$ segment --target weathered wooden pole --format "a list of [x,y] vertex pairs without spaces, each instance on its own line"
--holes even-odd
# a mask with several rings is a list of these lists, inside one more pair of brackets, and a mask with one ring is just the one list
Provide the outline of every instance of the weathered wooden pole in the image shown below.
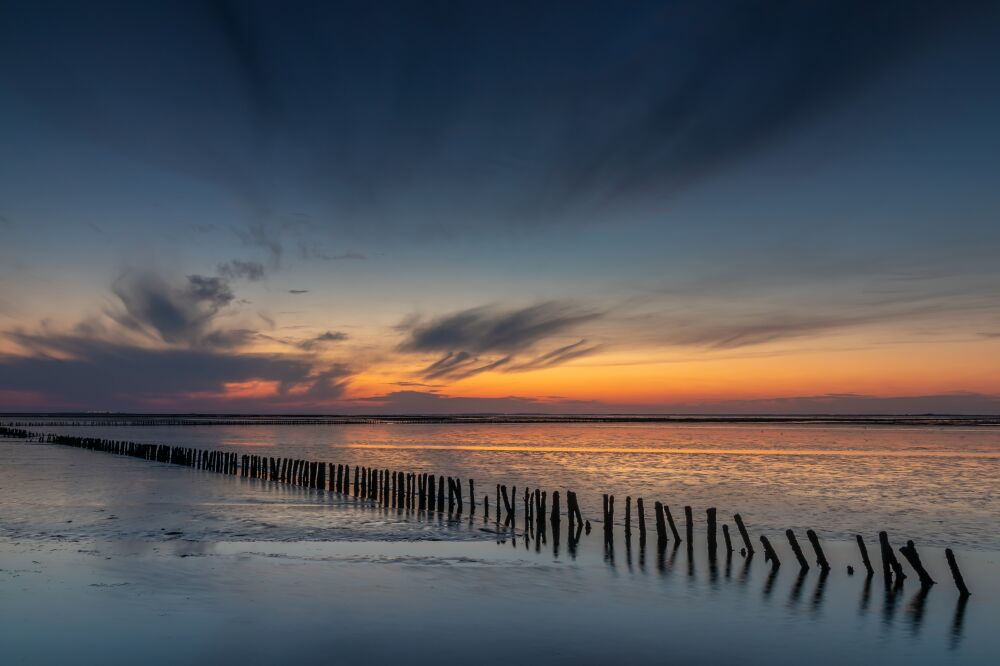
[[935,583],[922,564],[921,560],[912,540],[908,540],[906,545],[899,550],[907,560],[913,569],[917,572],[920,582],[923,587],[929,587]]
[[817,563],[823,572],[830,570],[830,566],[825,555],[818,538],[814,530],[810,529],[807,532],[807,536],[813,548],[817,558]]
[[[727,524],[723,524],[722,529],[727,553],[732,553],[734,549],[733,548],[731,540],[730,532]],[[728,569],[727,574],[728,576]]]
[[664,504],[664,510],[666,517],[668,526],[669,526],[674,537],[677,542],[682,541],[679,532],[677,528],[671,511],[669,505]]
[[630,537],[632,532],[631,527],[631,506],[632,500],[631,496],[626,496],[625,515],[625,532],[626,538]]
[[502,484],[500,486],[501,495],[505,511],[504,522],[505,526],[513,524],[514,516],[514,512],[510,500],[506,486]]
[[470,509],[470,514],[475,514],[476,507],[475,496],[476,498],[474,487],[474,481],[471,477],[468,481],[469,487]]
[[643,498],[639,497],[636,501],[637,514],[641,541],[645,541],[646,535],[646,527]]
[[437,503],[439,512],[444,512],[445,509],[444,504],[445,481],[445,477],[441,476],[438,481],[438,492]]
[[427,502],[428,506],[428,511],[435,511],[436,498],[435,481],[435,474],[428,474],[428,498]]
[[856,539],[862,559],[862,561],[867,571],[868,575],[872,575],[874,572],[869,556],[867,548],[862,535],[857,534]]
[[739,513],[734,514],[734,520],[740,533],[742,539],[748,556],[753,554],[755,552],[747,530]]
[[878,536],[880,545],[884,577],[887,585],[891,583],[893,574],[895,574],[897,584],[901,583],[906,577],[899,562],[895,556],[887,535],[886,531],[880,531]]
[[971,594],[966,585],[957,563],[954,553],[951,548],[946,548],[945,552],[946,558],[948,564],[956,586],[960,593],[961,598],[965,599]]
[[780,561],[777,556],[767,537],[761,534],[760,538],[765,554],[765,562],[770,561],[773,567],[780,567]]
[[550,521],[558,530],[558,526],[561,520],[560,511],[560,497],[558,491],[553,491],[552,496],[552,509],[550,519]]
[[692,507],[688,506],[684,506],[684,511],[686,523],[686,535],[688,543],[693,542],[693,516]]
[[717,549],[717,532],[716,509],[714,507],[706,509],[707,522],[708,548],[711,553],[714,553]]
[[667,541],[666,526],[664,519],[664,508],[661,502],[657,501],[654,504],[655,519],[658,543],[664,543]]
[[808,570],[810,566],[804,555],[792,529],[786,529],[786,536],[791,548],[803,571]]

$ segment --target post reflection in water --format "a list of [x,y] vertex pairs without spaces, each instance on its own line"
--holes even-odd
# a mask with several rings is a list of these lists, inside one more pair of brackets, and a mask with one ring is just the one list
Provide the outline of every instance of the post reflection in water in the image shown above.
[[861,617],[867,615],[868,609],[870,604],[872,581],[874,577],[874,573],[867,573],[864,584],[858,612]]
[[951,632],[949,648],[954,651],[959,645],[963,636],[964,621],[966,609],[969,597],[964,595],[959,597],[956,607],[951,628]]
[[789,598],[788,607],[793,608],[797,607],[800,601],[805,579],[806,579],[809,570],[804,569],[800,569],[791,590]]
[[925,604],[927,597],[931,588],[927,586],[922,585],[909,602],[907,609],[907,614],[910,620],[910,624],[911,634],[915,637],[919,635],[921,629],[924,616]]
[[829,575],[829,569],[820,569],[819,577],[813,595],[811,607],[813,614],[818,613],[822,604],[823,597]]

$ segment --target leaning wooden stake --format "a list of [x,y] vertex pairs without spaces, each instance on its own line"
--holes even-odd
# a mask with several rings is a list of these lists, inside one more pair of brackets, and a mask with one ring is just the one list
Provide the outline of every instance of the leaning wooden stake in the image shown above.
[[863,563],[869,575],[873,575],[874,571],[869,556],[866,545],[863,538],[859,533],[856,537]]
[[727,553],[732,553],[734,549],[733,548],[729,529],[728,524],[723,524],[722,529]]
[[830,570],[830,566],[823,551],[815,531],[811,530],[807,530],[807,536],[816,554],[818,566],[825,572]]
[[765,562],[770,561],[773,567],[780,567],[780,561],[766,536],[761,535],[760,538],[765,554]]
[[882,531],[878,533],[883,566],[883,573],[887,585],[891,583],[893,575],[895,574],[897,584],[901,583],[906,577],[900,564],[894,554],[886,532]]
[[955,583],[963,599],[967,597],[971,594],[966,585],[963,577],[960,571],[952,549],[947,548],[945,552],[946,558]]
[[931,577],[923,566],[919,555],[916,550],[913,540],[908,540],[906,545],[899,549],[902,554],[917,573],[921,584],[925,588],[936,583]]
[[734,520],[740,533],[748,555],[751,555],[755,552],[747,530],[741,517],[738,513],[734,515]]
[[666,516],[667,522],[676,541],[679,542],[682,540],[678,531],[671,511],[669,505],[664,505],[664,511]]
[[808,570],[810,566],[804,555],[792,529],[786,529],[786,536],[791,548],[803,571]]

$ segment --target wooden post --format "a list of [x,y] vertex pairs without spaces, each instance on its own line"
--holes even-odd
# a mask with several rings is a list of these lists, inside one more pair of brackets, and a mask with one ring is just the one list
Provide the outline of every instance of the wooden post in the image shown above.
[[917,573],[921,584],[925,588],[936,583],[931,577],[923,566],[919,555],[916,550],[913,540],[908,540],[906,545],[899,549],[902,554]]
[[474,489],[474,481],[471,477],[468,481],[469,487],[470,509],[470,514],[475,514],[476,505],[475,498],[476,497]]
[[722,529],[727,552],[728,553],[732,553],[734,549],[732,545],[730,533],[728,526],[728,524],[723,524]]
[[428,511],[434,511],[436,502],[435,479],[435,475],[429,473],[428,478]]
[[765,554],[765,562],[770,561],[773,567],[780,567],[780,561],[766,536],[761,535],[760,538]]
[[815,552],[817,559],[817,563],[823,572],[830,570],[830,566],[826,558],[816,534],[814,530],[810,529],[807,532],[807,536]]
[[552,508],[550,522],[554,525],[558,526],[561,520],[560,511],[559,491],[553,491],[552,498]]
[[873,575],[874,571],[869,556],[866,545],[863,538],[859,533],[856,537],[863,563],[869,575]]
[[945,551],[947,561],[956,586],[960,593],[961,598],[963,599],[967,598],[971,594],[966,586],[964,579],[960,571],[952,549],[948,548]]
[[746,549],[748,556],[754,554],[754,549],[747,530],[741,517],[738,513],[734,515],[734,520],[740,533]]
[[631,496],[626,496],[625,515],[625,532],[626,538],[631,537],[631,504],[632,500]]
[[664,508],[661,502],[657,501],[654,504],[655,518],[658,542],[663,543],[667,542],[666,525],[664,519]]
[[688,506],[685,506],[684,509],[686,524],[686,535],[688,543],[693,542],[693,518],[692,507]]
[[786,529],[786,536],[793,552],[800,565],[801,569],[804,571],[809,569],[810,567],[799,545],[792,529]]
[[717,533],[716,510],[714,507],[706,509],[707,521],[708,543],[708,550],[713,553],[717,550]]
[[676,541],[678,542],[682,541],[680,536],[670,509],[669,505],[664,505],[664,511],[666,515],[667,522]]
[[636,500],[640,537],[640,541],[644,541],[646,537],[646,528],[643,499],[641,497]]
[[894,554],[886,532],[880,530],[879,538],[883,567],[884,577],[887,585],[891,583],[893,574],[895,574],[897,584],[902,582],[906,576]]
[[444,507],[445,477],[441,476],[438,482],[438,499],[437,497],[438,511],[443,513],[445,509]]
[[514,512],[510,502],[510,500],[506,486],[501,484],[500,489],[505,511],[505,515],[504,522],[505,526],[513,524],[514,516]]

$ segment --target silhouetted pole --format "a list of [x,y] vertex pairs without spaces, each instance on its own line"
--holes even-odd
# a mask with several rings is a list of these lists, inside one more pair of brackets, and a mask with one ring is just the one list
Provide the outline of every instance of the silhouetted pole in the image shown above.
[[664,543],[667,541],[666,526],[664,518],[664,508],[661,502],[657,501],[654,504],[655,519],[658,543]]
[[[723,524],[722,529],[727,552],[728,553],[733,553],[733,548],[731,540],[730,532],[727,524]],[[727,571],[727,577],[728,575],[728,569]]]
[[780,566],[780,561],[766,536],[761,535],[760,538],[765,554],[765,562],[770,561],[775,568]]
[[739,531],[748,555],[751,555],[755,552],[747,530],[741,517],[738,513],[734,515],[734,520]]
[[887,535],[886,531],[880,531],[878,536],[880,545],[884,577],[887,585],[891,583],[893,574],[895,574],[897,584],[902,582],[906,577],[902,570],[902,568],[895,556]]
[[676,541],[680,543],[681,539],[669,506],[665,504],[663,508],[666,516],[667,522]]
[[693,542],[693,516],[692,507],[688,506],[684,506],[684,511],[686,523],[686,535],[688,543]]
[[807,536],[815,552],[817,559],[817,563],[823,572],[830,570],[830,566],[826,558],[816,534],[814,530],[810,529],[807,532]]
[[960,571],[954,554],[951,548],[947,548],[945,551],[947,561],[956,586],[958,589],[963,600],[971,594],[966,585],[963,577]]
[[714,553],[717,549],[717,533],[716,510],[714,507],[706,509],[707,523],[708,547],[710,553]]
[[870,561],[868,551],[862,535],[858,534],[856,536],[863,563],[869,575],[873,575],[874,570]]
[[928,587],[936,583],[931,577],[923,566],[914,544],[913,540],[908,540],[906,545],[899,549],[902,554],[917,573],[922,587]]
[[644,508],[643,500],[641,497],[636,500],[640,537],[641,542],[646,540],[646,528]]
[[808,570],[810,567],[804,555],[792,529],[786,529],[786,536],[794,555],[798,561],[802,570]]

